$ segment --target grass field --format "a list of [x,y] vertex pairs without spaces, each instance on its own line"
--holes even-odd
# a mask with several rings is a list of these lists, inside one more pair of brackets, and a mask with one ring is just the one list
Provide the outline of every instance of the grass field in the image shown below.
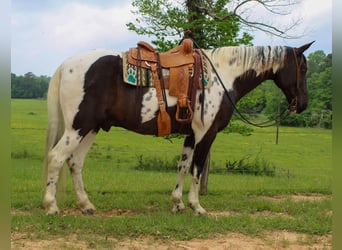
[[[46,118],[46,100],[12,100],[11,136],[12,140],[12,176],[11,180],[12,224],[12,233],[31,241],[77,235],[78,239],[88,243],[87,247],[97,249],[113,248],[115,242],[110,239],[145,237],[156,239],[187,240],[195,238],[207,238],[232,232],[255,237],[263,237],[273,231],[283,231],[306,234],[306,239],[302,241],[303,245],[312,243],[315,236],[332,236],[332,166],[331,130],[280,127],[279,145],[275,145],[275,128],[255,129],[251,136],[242,136],[238,134],[219,134],[212,148],[211,155],[211,173],[209,177],[208,194],[200,197],[202,206],[209,212],[209,216],[195,217],[190,209],[181,214],[171,214],[172,203],[170,197],[176,178],[176,163],[175,158],[181,151],[182,139],[167,140],[150,136],[139,135],[120,128],[114,128],[108,133],[100,132],[86,160],[83,173],[86,189],[91,200],[97,208],[96,216],[85,216],[76,210],[74,194],[71,183],[71,178],[67,175],[67,188],[58,201],[63,216],[45,216],[42,204],[43,189],[42,164],[44,155]],[[225,170],[226,161],[238,161],[245,157],[260,158],[274,165],[278,172],[274,177],[233,174],[228,174]],[[141,156],[145,159],[158,157],[167,161],[174,161],[174,172],[135,170]],[[184,195],[186,201],[190,178],[187,178]],[[283,246],[287,247],[287,241],[283,240]]]

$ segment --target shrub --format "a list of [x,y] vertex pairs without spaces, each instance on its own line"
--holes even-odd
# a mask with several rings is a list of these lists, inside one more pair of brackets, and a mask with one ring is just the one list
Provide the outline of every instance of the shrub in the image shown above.
[[257,155],[254,160],[250,160],[250,156],[245,156],[245,157],[237,161],[227,161],[225,166],[228,172],[228,173],[239,174],[248,174],[258,176],[262,175],[271,176],[275,176],[276,172],[276,168],[274,165],[263,158],[259,158]]
[[[275,165],[269,162],[265,158],[260,158],[258,154],[254,159],[250,159],[250,155],[246,156],[239,160],[230,161],[226,161],[224,168],[219,166],[214,162],[212,162],[210,168],[210,172],[222,174],[223,173],[237,174],[241,174],[259,176],[285,176],[290,177],[289,171],[277,169]],[[155,156],[153,157],[145,157],[142,155],[137,155],[137,164],[133,169],[144,171],[153,171],[172,172],[176,172],[176,167],[178,162],[179,156],[176,156],[171,159],[164,158]]]
[[230,133],[236,133],[240,134],[244,136],[250,136],[254,130],[254,129],[249,126],[232,122],[221,132],[229,134]]
[[171,159],[163,158],[155,156],[153,157],[145,157],[142,155],[137,155],[137,164],[134,169],[138,170],[153,171],[175,172],[177,167],[176,167],[180,156],[176,156]]

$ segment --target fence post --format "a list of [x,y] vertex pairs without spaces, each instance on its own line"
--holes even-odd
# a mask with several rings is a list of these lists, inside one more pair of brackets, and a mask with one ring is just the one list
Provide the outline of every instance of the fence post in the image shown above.
[[279,128],[281,120],[280,109],[280,103],[281,95],[281,91],[279,88],[278,92],[278,96],[277,111],[276,129],[276,145],[278,145],[279,141]]
[[201,179],[200,184],[200,189],[199,194],[201,195],[205,195],[207,193],[208,179],[210,164],[210,150],[209,152],[206,159],[203,167]]

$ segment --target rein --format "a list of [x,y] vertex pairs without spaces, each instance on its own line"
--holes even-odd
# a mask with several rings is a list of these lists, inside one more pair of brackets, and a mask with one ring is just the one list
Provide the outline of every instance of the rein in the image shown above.
[[[230,102],[233,108],[243,122],[256,127],[263,128],[270,127],[276,125],[278,121],[282,118],[283,118],[287,117],[290,113],[291,111],[291,107],[297,103],[297,97],[293,99],[289,105],[290,108],[283,111],[273,119],[268,120],[263,122],[257,123],[251,121],[244,115],[242,113],[237,107],[234,103],[230,96],[228,91],[224,84],[213,63],[203,49],[201,49],[195,41],[193,41],[195,46],[197,47],[209,62],[213,70],[217,77],[220,84],[224,90],[225,94]],[[297,70],[297,89],[299,89],[299,66],[296,55],[295,56],[295,58]],[[294,53],[295,54],[295,52],[293,49]],[[288,111],[287,113],[285,112]]]

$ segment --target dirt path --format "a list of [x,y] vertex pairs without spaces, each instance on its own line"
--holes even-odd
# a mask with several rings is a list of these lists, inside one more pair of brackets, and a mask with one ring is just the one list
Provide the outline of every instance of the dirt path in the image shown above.
[[220,235],[209,239],[193,239],[189,241],[178,241],[154,239],[153,237],[148,237],[132,239],[125,239],[107,238],[106,248],[100,248],[93,243],[87,241],[79,240],[76,234],[65,238],[58,238],[51,240],[32,240],[20,233],[14,233],[11,237],[11,249],[16,250],[22,249],[29,250],[52,249],[80,249],[84,250],[93,249],[103,249],[144,250],[152,249],[169,250],[174,250],[178,249],[185,250],[238,250],[242,249],[247,250],[265,250],[284,249],[288,250],[307,249],[332,249],[331,244],[331,236],[310,236],[305,234],[301,234],[283,231],[271,232],[264,238],[255,238],[237,233],[230,233],[224,236]]

